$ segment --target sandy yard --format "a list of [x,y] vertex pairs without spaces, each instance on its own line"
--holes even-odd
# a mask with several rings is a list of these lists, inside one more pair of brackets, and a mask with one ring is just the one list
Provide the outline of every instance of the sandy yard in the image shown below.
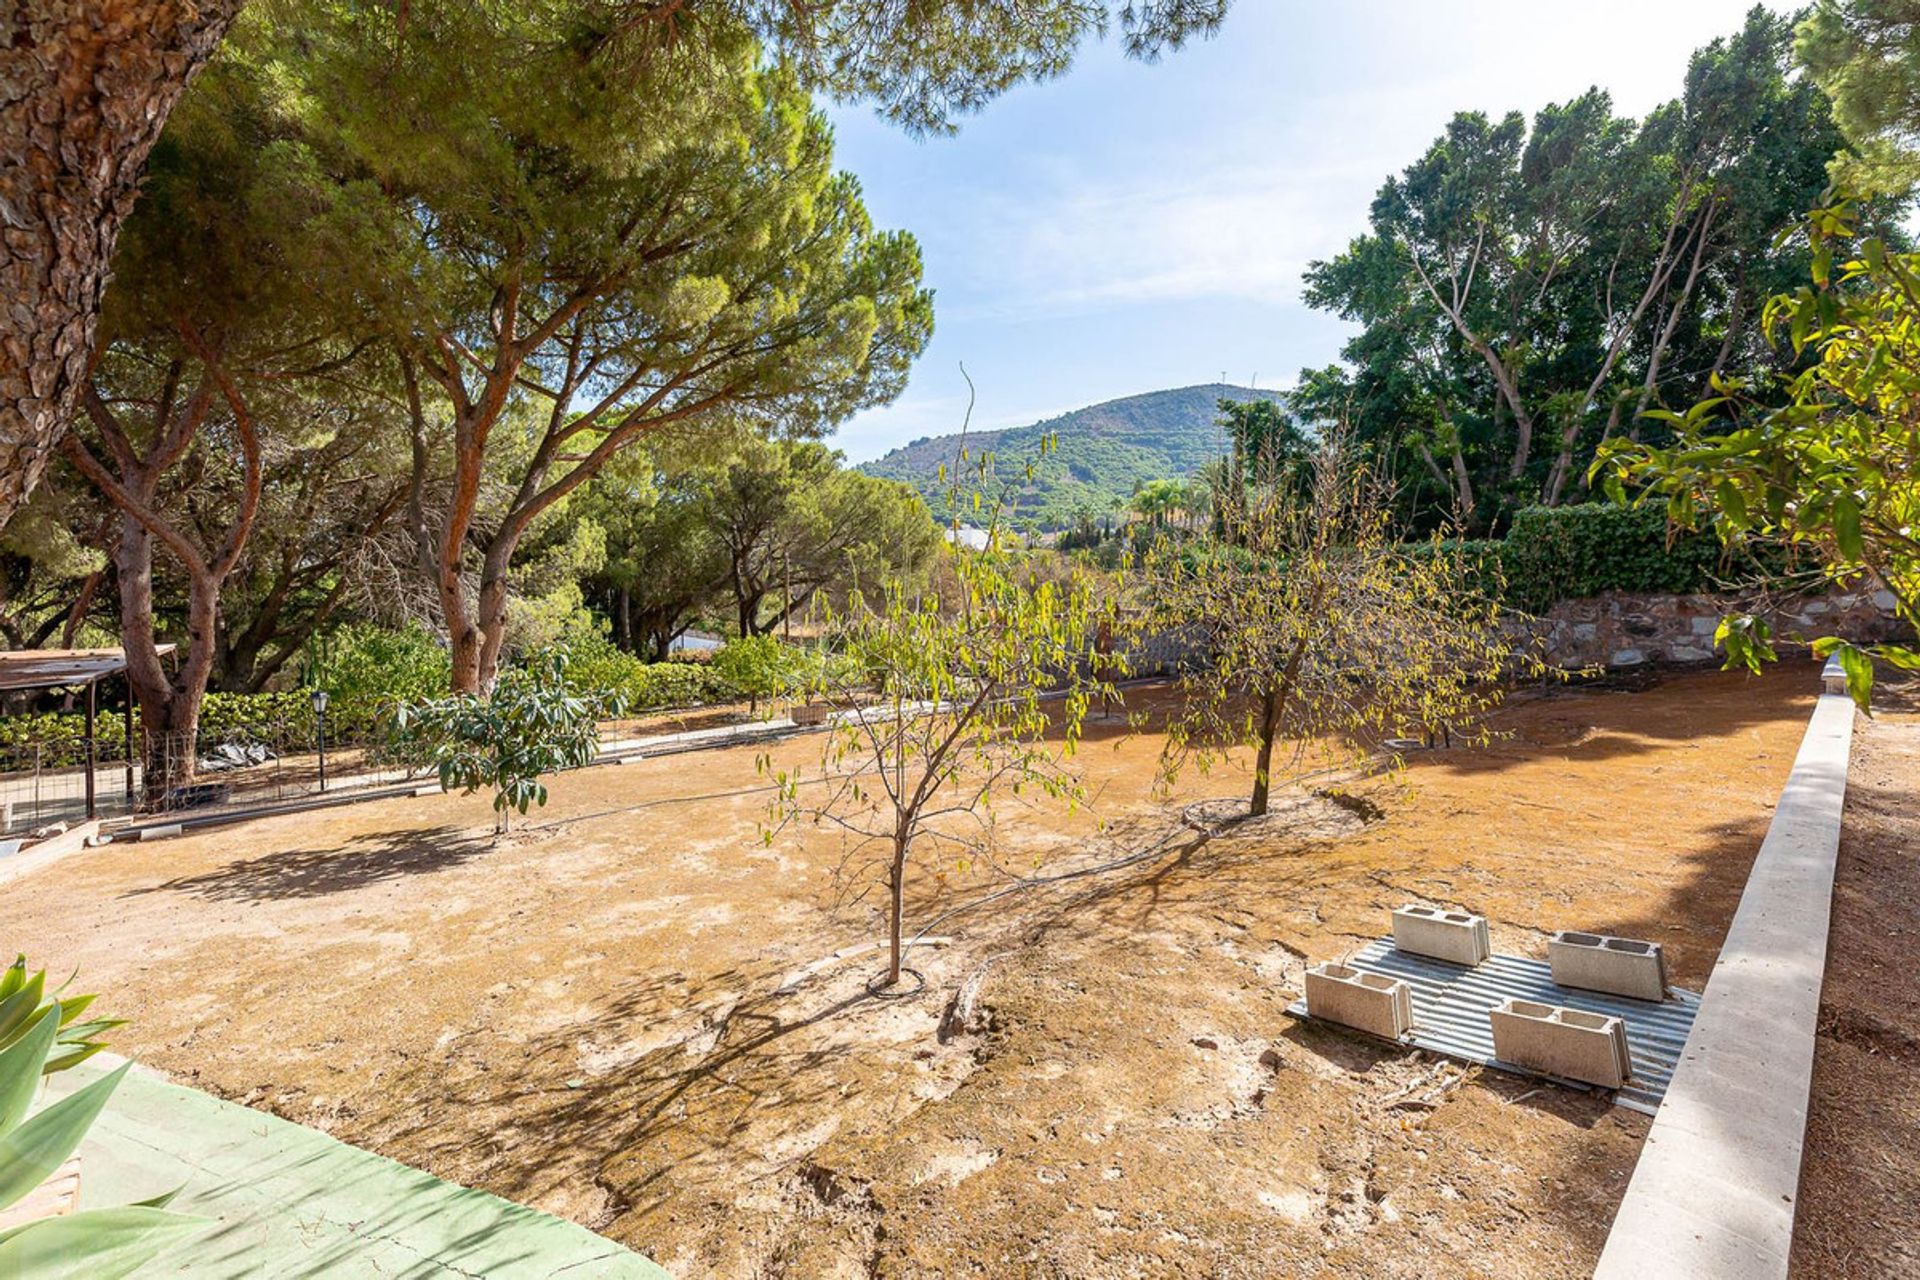
[[[1108,831],[1049,812],[1003,814],[1012,860],[1062,869],[1165,841],[1163,858],[1001,902],[942,925],[952,944],[912,953],[927,990],[900,1001],[865,996],[872,955],[833,960],[836,950],[879,937],[872,902],[844,903],[830,876],[842,846],[824,830],[759,838],[768,794],[747,747],[560,777],[544,814],[496,843],[484,798],[399,800],[253,822],[179,840],[99,849],[6,890],[4,942],[102,992],[101,1009],[134,1019],[116,1045],[186,1082],[595,1227],[687,1276],[1588,1275],[1648,1124],[1598,1097],[1424,1058],[1288,1017],[1305,959],[1334,958],[1385,931],[1388,910],[1409,900],[1465,905],[1491,918],[1496,950],[1540,954],[1550,930],[1574,926],[1661,940],[1678,986],[1701,986],[1813,705],[1815,667],[1797,662],[1761,678],[1687,673],[1638,691],[1568,690],[1522,696],[1500,718],[1510,737],[1488,748],[1419,754],[1402,780],[1363,779],[1338,796],[1289,795],[1281,819],[1207,840],[1174,821],[1184,802],[1243,791],[1244,774],[1189,776],[1171,801],[1150,794],[1158,737],[1094,731],[1080,757]],[[919,881],[918,919],[978,895],[967,874]],[[968,980],[979,992],[971,1023],[943,1041],[937,1031],[955,990]],[[774,747],[775,763],[818,763],[818,737]]]

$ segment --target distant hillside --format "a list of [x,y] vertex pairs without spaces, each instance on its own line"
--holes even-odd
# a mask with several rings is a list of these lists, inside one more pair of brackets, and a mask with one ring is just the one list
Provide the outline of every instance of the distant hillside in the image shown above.
[[[1025,427],[968,433],[966,444],[971,460],[990,450],[995,457],[996,489],[1014,488],[1013,512],[1017,524],[1051,530],[1068,526],[1077,509],[1104,516],[1117,500],[1124,503],[1140,483],[1157,478],[1188,476],[1222,452],[1222,435],[1215,422],[1219,399],[1253,400],[1278,394],[1223,384],[1208,384],[1135,395],[1098,404]],[[943,463],[953,473],[962,437],[955,434],[919,439],[859,468],[863,471],[915,485],[939,517],[947,513],[948,486],[938,475]],[[1051,433],[1054,450],[1041,458],[1041,441]],[[1023,479],[1028,462],[1037,460],[1031,481]],[[962,494],[963,503],[971,506],[971,489]]]

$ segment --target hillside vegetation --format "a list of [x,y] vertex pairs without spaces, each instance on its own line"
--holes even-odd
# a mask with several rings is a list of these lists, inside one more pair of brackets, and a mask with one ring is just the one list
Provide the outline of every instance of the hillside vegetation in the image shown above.
[[[1151,392],[1104,402],[1023,427],[968,433],[964,440],[969,458],[976,461],[985,450],[995,455],[995,492],[1008,488],[1016,524],[1054,530],[1068,526],[1078,511],[1098,518],[1124,504],[1138,485],[1152,479],[1189,476],[1225,450],[1224,437],[1216,422],[1218,400],[1251,400],[1274,394],[1218,383]],[[939,477],[943,463],[951,475],[961,454],[962,436],[956,433],[917,440],[859,468],[869,474],[898,480],[916,486],[938,517],[948,516],[948,484]],[[1042,441],[1051,434],[1055,448],[1041,458]],[[1029,462],[1035,463],[1032,478],[1024,476]]]

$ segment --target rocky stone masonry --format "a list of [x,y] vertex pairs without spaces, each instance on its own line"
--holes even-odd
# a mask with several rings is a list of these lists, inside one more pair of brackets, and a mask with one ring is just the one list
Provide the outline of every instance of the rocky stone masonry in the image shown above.
[[[1733,595],[1607,593],[1599,596],[1559,602],[1539,617],[1516,623],[1510,630],[1516,641],[1534,640],[1542,645],[1545,662],[1566,669],[1625,669],[1651,664],[1705,663],[1719,660],[1713,637],[1723,616],[1751,608],[1751,604]],[[1760,613],[1772,624],[1776,641],[1789,644],[1831,634],[1867,641],[1900,639],[1907,632],[1893,612],[1894,598],[1889,591],[1860,589],[1792,599]],[[1163,632],[1137,641],[1129,655],[1130,675],[1168,675],[1205,659],[1199,629]]]
[[[1714,635],[1722,617],[1744,607],[1736,597],[1704,594],[1668,595],[1609,593],[1597,597],[1559,602],[1520,629],[1543,642],[1546,661],[1564,668],[1629,668],[1651,663],[1691,663],[1715,660]],[[1893,612],[1894,598],[1889,591],[1862,589],[1794,599],[1764,613],[1779,641],[1806,640],[1833,633],[1866,640],[1895,638],[1900,629]]]

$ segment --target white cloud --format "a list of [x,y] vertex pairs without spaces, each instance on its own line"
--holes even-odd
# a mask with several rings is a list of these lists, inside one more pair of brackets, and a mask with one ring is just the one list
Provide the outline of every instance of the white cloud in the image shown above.
[[962,304],[958,313],[968,318],[1065,314],[1106,305],[1232,297],[1267,302],[1288,301],[1297,295],[1301,273],[1309,261],[1339,248],[1353,220],[1329,194],[1350,184],[1234,164],[1193,183],[1146,185],[1119,183],[1028,196],[1020,203],[1017,223],[1010,208],[995,209],[1007,243],[993,280],[979,282],[992,300]]

